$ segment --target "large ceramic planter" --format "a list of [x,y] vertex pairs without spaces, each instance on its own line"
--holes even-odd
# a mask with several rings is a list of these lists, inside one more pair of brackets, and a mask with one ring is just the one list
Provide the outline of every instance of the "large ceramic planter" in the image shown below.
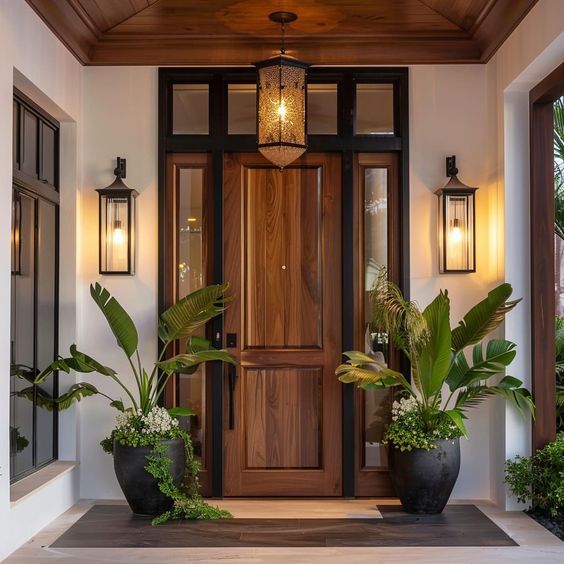
[[442,512],[450,496],[458,477],[460,466],[460,439],[436,440],[436,448],[430,450],[418,449],[403,452],[390,445],[389,458],[389,465],[391,480],[405,511],[409,513],[428,514],[436,514]]
[[[133,447],[120,444],[115,440],[113,453],[115,473],[121,488],[131,509],[134,513],[148,515],[157,515],[169,510],[173,504],[173,500],[162,493],[159,489],[156,479],[144,469],[148,462],[147,457],[151,452],[151,447]],[[185,456],[184,443],[182,439],[174,439],[161,441],[166,447],[166,456],[172,460],[169,467],[176,487],[180,486],[184,477],[185,465]]]

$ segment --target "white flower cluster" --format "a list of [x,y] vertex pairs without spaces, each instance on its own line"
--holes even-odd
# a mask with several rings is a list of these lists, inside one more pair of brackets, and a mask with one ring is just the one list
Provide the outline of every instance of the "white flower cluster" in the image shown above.
[[416,398],[412,396],[408,398],[402,398],[398,401],[394,401],[392,405],[392,420],[397,421],[399,417],[400,417],[410,412],[416,411],[418,407],[418,402]]
[[170,416],[166,408],[157,406],[155,406],[146,416],[139,413],[143,426],[142,433],[153,434],[163,434],[172,430],[173,428],[178,426],[178,420]]
[[127,428],[129,425],[130,420],[133,415],[133,413],[129,411],[127,412],[120,412],[116,417],[117,427],[119,428],[123,428],[121,427]]

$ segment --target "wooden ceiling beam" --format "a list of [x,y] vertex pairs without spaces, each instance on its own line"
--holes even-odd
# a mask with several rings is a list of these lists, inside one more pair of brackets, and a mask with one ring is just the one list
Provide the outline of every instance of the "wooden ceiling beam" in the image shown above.
[[[259,10],[268,10],[270,4],[259,7],[249,0],[231,3],[227,0],[208,0],[202,4],[202,13],[195,14],[185,3],[174,0],[100,0],[26,0],[83,65],[245,65],[269,56],[279,49],[278,37],[269,28],[259,24]],[[323,19],[325,7],[322,1],[300,0],[303,4],[302,28],[291,29],[287,39],[291,51],[301,59],[315,65],[384,65],[476,63],[486,63],[538,0],[410,0],[402,0],[412,10],[404,16],[395,4],[386,4],[379,0],[345,0],[337,9],[335,4],[327,1],[327,22]],[[232,30],[222,12],[233,10],[250,10],[254,18],[236,19]],[[329,29],[317,31],[316,25],[329,25]]]
[[[270,57],[279,51],[279,40],[267,41],[250,38],[241,39],[225,38],[200,38],[195,41],[189,41],[184,38],[171,38],[166,36],[136,37],[103,37],[93,50],[90,65],[246,65]],[[472,39],[428,39],[418,40],[410,39],[376,40],[341,38],[332,39],[308,38],[303,41],[287,41],[287,53],[314,65],[356,65],[456,63],[474,63],[479,61],[481,54]]]
[[491,4],[489,11],[475,30],[473,34],[473,38],[478,44],[482,54],[480,62],[484,63],[488,62],[495,53],[521,22],[538,1],[536,0],[498,0]]

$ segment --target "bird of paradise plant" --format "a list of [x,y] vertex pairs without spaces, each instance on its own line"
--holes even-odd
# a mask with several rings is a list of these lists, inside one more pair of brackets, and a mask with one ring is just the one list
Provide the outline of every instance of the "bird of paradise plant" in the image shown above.
[[[86,373],[94,373],[112,380],[123,390],[126,398],[112,398],[88,382],[78,382],[57,398],[52,399],[44,398],[44,407],[51,408],[56,405],[60,409],[68,408],[72,403],[85,397],[98,394],[108,399],[111,406],[122,412],[129,410],[146,415],[158,404],[171,376],[176,373],[192,373],[203,363],[210,361],[234,362],[226,350],[213,349],[208,341],[196,335],[197,330],[214,317],[222,313],[231,298],[224,296],[229,284],[213,285],[194,291],[173,305],[161,314],[158,321],[158,336],[162,344],[159,356],[149,372],[142,366],[138,349],[138,332],[131,318],[115,298],[99,284],[90,285],[91,297],[98,306],[129,363],[136,387],[131,389],[114,369],[106,366],[77,349],[76,345],[70,346],[70,356],[66,358],[60,356],[40,373],[34,381],[37,386],[55,371]],[[166,359],[170,346],[177,340],[186,340],[186,351]],[[191,415],[189,410],[178,407],[169,409],[171,416]]]
[[[534,405],[530,394],[519,379],[506,375],[496,384],[489,383],[493,377],[503,373],[516,356],[515,343],[502,339],[493,339],[486,343],[482,340],[499,325],[520,300],[509,301],[513,289],[507,282],[493,289],[486,298],[473,307],[453,329],[450,324],[450,300],[447,291],[442,291],[422,312],[416,303],[405,299],[398,287],[388,279],[385,269],[381,269],[371,293],[373,331],[386,332],[395,346],[405,354],[411,365],[411,379],[362,352],[356,351],[345,352],[346,362],[335,369],[339,380],[346,383],[355,383],[363,389],[384,388],[398,386],[412,399],[410,403],[416,405],[417,415],[423,423],[425,433],[436,438],[445,430],[445,423],[457,428],[461,435],[468,436],[465,422],[467,410],[477,405],[489,396],[499,396],[510,402],[523,412],[534,414]],[[470,364],[465,352],[468,346],[473,346]]]

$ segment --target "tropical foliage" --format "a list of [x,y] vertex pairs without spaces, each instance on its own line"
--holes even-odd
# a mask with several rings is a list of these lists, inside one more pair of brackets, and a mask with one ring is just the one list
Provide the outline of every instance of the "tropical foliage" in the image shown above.
[[[113,398],[101,392],[90,382],[78,382],[57,398],[44,398],[43,407],[64,409],[85,397],[98,394],[109,400],[111,406],[122,412],[129,411],[146,415],[157,405],[171,376],[176,373],[193,373],[200,364],[210,361],[234,362],[226,351],[212,348],[209,342],[195,334],[207,321],[223,312],[230,299],[224,295],[229,285],[212,285],[191,293],[162,313],[158,322],[158,335],[162,344],[159,356],[149,372],[142,367],[138,347],[139,338],[136,327],[128,313],[107,290],[97,283],[90,286],[91,296],[104,316],[116,340],[118,346],[126,356],[134,379],[134,389],[130,388],[113,368],[106,366],[77,349],[76,345],[70,346],[70,357],[59,357],[37,376],[34,384],[39,385],[51,374],[56,371],[91,374],[95,373],[116,383],[124,393],[123,397]],[[170,346],[178,339],[186,339],[185,352],[165,359]],[[172,415],[188,415],[189,411],[179,408],[171,408]]]
[[564,433],[560,433],[554,441],[538,451],[532,457],[522,457],[518,456],[513,460],[506,461],[506,481],[520,502],[526,503],[530,502],[534,508],[555,517],[562,517],[564,513]]
[[[520,300],[509,301],[513,290],[509,284],[503,284],[492,290],[485,299],[469,310],[462,320],[452,329],[450,322],[450,301],[447,291],[442,291],[422,312],[416,303],[406,300],[397,286],[388,280],[386,271],[382,269],[371,292],[372,318],[373,330],[388,333],[393,344],[405,354],[411,365],[411,382],[403,374],[388,367],[367,354],[357,351],[345,352],[346,362],[335,370],[339,380],[346,383],[353,382],[365,389],[399,386],[407,396],[415,398],[420,419],[425,430],[431,435],[447,424],[456,426],[460,434],[467,436],[466,411],[491,396],[499,396],[509,401],[522,412],[534,413],[534,406],[529,392],[517,378],[507,375],[496,384],[490,383],[493,378],[503,373],[515,357],[515,343],[501,339],[494,339],[484,344],[483,339],[497,327]],[[469,361],[464,350],[471,345],[473,350]],[[446,399],[442,394],[448,389]],[[392,421],[391,430],[397,422]]]

